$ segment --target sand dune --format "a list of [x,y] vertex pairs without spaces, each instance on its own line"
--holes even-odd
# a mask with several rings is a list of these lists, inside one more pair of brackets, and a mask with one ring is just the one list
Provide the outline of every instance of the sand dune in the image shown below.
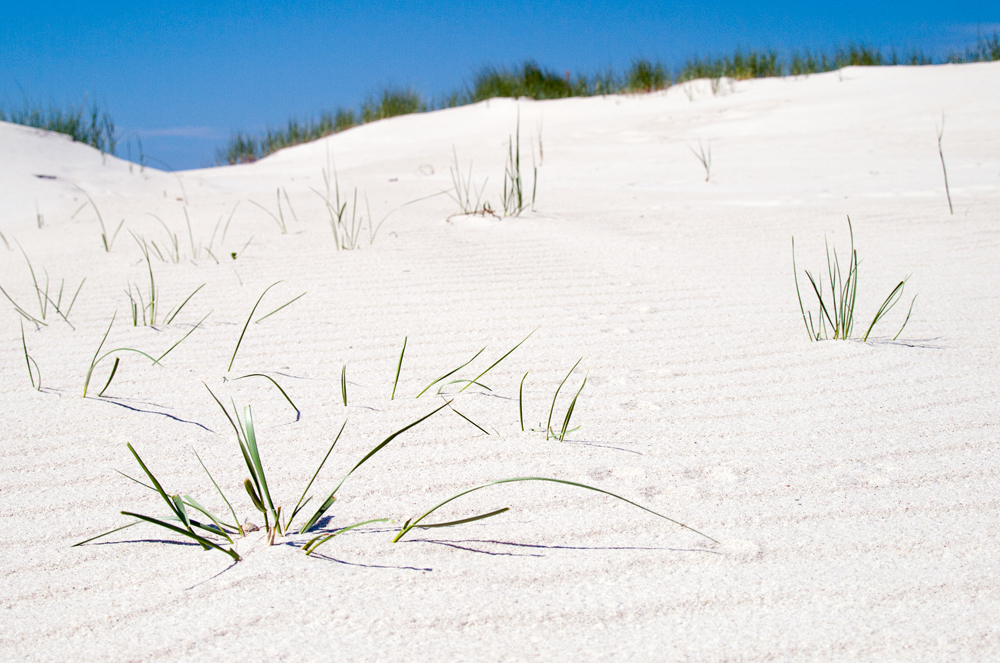
[[[503,100],[373,123],[245,165],[173,174],[136,166],[52,134],[0,123],[0,285],[38,326],[0,299],[3,429],[0,470],[2,654],[8,660],[189,660],[238,654],[277,660],[784,660],[815,659],[986,660],[1000,656],[998,397],[1000,393],[1000,129],[1000,63],[855,69],[809,77],[676,86],[660,94],[538,102]],[[274,501],[291,508],[346,418],[346,429],[314,488],[314,505],[374,444],[442,404],[436,389],[414,398],[432,380],[486,349],[460,376],[470,380],[536,328],[530,338],[472,389],[446,386],[455,408],[490,434],[446,409],[394,440],[344,483],[323,532],[371,518],[395,519],[344,533],[307,558],[297,533],[268,546],[261,531],[237,541],[241,563],[151,525],[139,525],[81,547],[72,544],[130,521],[120,510],[168,516],[158,496],[115,472],[143,477],[125,445],[131,442],[168,491],[192,495],[219,514],[228,512],[191,452],[195,448],[244,519],[263,525],[241,485],[247,474],[232,430],[205,387],[252,410]],[[792,280],[791,236],[800,269],[825,270],[824,237],[845,256],[850,215],[860,258],[859,328],[898,281],[907,276],[906,298],[865,342],[808,341]],[[446,195],[454,153],[498,210],[508,143],[518,120],[526,190],[538,165],[536,204],[518,217],[464,216]],[[718,543],[608,497],[560,485],[524,482],[478,491],[441,512],[441,521],[510,506],[503,515],[452,528],[417,530],[391,544],[402,521],[477,483],[517,476],[553,477],[599,486],[704,532]],[[357,189],[358,249],[338,251],[320,192],[332,163],[350,215]],[[89,365],[114,315],[104,350],[131,347],[157,357],[189,333],[158,365],[127,351],[102,397],[115,354],[96,367],[87,399],[81,398]],[[586,375],[564,442],[541,434],[558,384],[581,356],[554,409],[557,426]],[[133,326],[129,295],[148,303],[150,268],[157,288],[158,324]],[[305,296],[247,330],[231,370],[226,370],[249,312],[266,287],[278,281],[261,303],[256,318],[306,292]],[[67,322],[37,295],[25,258],[62,309],[85,277]],[[941,114],[954,215],[946,200],[936,133]],[[41,372],[41,390],[32,389],[21,343],[21,324],[28,352]],[[301,415],[263,378],[233,378],[269,374],[289,393]],[[404,337],[408,340],[394,400],[389,400]],[[526,371],[523,402],[526,433],[520,428],[517,390]],[[97,210],[109,235],[125,224],[105,252]],[[711,149],[711,180],[694,153]],[[204,283],[169,325],[167,314]],[[893,342],[914,294],[913,318]],[[346,364],[348,407],[342,403],[341,372]]]

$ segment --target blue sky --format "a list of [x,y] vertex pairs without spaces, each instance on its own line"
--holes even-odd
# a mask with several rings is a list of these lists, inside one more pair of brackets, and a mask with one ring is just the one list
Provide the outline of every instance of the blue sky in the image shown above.
[[386,85],[412,86],[432,98],[456,89],[482,64],[515,64],[529,57],[556,71],[593,72],[611,66],[621,70],[639,55],[677,65],[692,56],[731,53],[736,47],[829,50],[852,41],[903,51],[918,48],[935,57],[966,48],[981,33],[1000,29],[1000,3],[995,1],[905,1],[820,3],[774,0],[757,3],[698,1],[670,2],[466,2],[455,0],[432,2],[177,2],[156,4],[128,2],[60,2],[32,3],[7,0],[0,4],[0,103],[9,108],[21,105],[24,93],[32,102],[65,106],[95,100],[114,117],[124,149],[124,139],[140,135],[146,152],[175,170],[213,164],[215,150],[237,129],[255,131],[338,107],[356,107],[368,94]]

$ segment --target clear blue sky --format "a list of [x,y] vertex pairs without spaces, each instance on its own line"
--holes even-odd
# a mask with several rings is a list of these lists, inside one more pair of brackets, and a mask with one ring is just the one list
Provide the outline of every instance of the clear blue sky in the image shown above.
[[3,0],[0,4],[0,102],[9,108],[22,104],[22,91],[35,103],[65,105],[96,101],[114,117],[122,140],[140,135],[147,153],[176,169],[213,164],[215,150],[237,129],[257,131],[296,116],[303,119],[338,106],[355,107],[371,92],[386,85],[412,86],[432,99],[457,88],[482,64],[516,64],[529,57],[556,71],[593,72],[610,66],[623,70],[637,55],[661,60],[674,67],[690,56],[728,54],[738,47],[829,50],[852,41],[906,52],[916,47],[935,57],[966,48],[981,33],[1000,29],[1000,1],[897,0],[827,3],[775,0],[756,3],[703,0],[676,2],[549,1],[523,2],[324,2],[319,0],[296,2],[82,2]]

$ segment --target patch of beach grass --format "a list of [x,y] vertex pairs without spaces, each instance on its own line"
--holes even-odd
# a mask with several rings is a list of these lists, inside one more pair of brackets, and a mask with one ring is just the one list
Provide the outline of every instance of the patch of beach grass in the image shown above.
[[[805,309],[801,294],[795,257],[794,236],[792,240],[792,254],[794,281],[803,321],[812,342],[827,339],[847,340],[852,337],[856,317],[855,308],[859,276],[859,261],[857,252],[854,247],[853,227],[848,216],[851,246],[846,265],[842,267],[835,248],[831,251],[828,241],[826,245],[827,275],[828,287],[824,288],[822,274],[815,276],[809,271],[804,271],[817,300],[819,309],[814,320],[812,312]],[[902,279],[884,300],[861,338],[862,342],[866,342],[876,324],[881,321],[901,299],[907,279]],[[910,319],[915,301],[913,297],[906,318],[892,340],[897,339]]]

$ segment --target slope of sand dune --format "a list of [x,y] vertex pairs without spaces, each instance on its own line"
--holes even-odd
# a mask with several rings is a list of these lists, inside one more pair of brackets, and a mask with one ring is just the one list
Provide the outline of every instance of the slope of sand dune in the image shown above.
[[[1000,657],[1000,458],[996,453],[1000,388],[1000,63],[951,66],[850,69],[824,75],[712,85],[700,80],[658,94],[539,102],[503,100],[374,123],[246,165],[176,173],[143,169],[55,135],[0,123],[0,285],[24,313],[0,298],[2,438],[0,472],[0,652],[5,660],[205,660],[239,653],[274,660],[700,660],[811,659],[984,660]],[[397,437],[347,479],[318,531],[328,533],[366,519],[393,519],[345,532],[307,557],[301,547],[312,535],[289,534],[269,546],[261,530],[236,541],[241,562],[146,523],[75,548],[74,543],[131,522],[122,509],[164,518],[170,512],[156,494],[116,472],[147,480],[126,447],[130,442],[168,492],[191,495],[228,522],[233,518],[194,457],[196,449],[242,520],[264,525],[241,484],[248,474],[232,429],[205,386],[227,404],[250,405],[270,491],[287,516],[345,420],[346,427],[298,519],[300,525],[358,460],[386,437],[453,399],[447,408]],[[824,237],[844,262],[849,249],[848,214],[861,263],[856,337],[862,335],[883,298],[907,275],[904,298],[866,342],[808,341],[793,283],[791,239],[800,270],[825,271]],[[535,203],[519,217],[463,216],[449,196],[453,158],[498,211],[508,142],[518,123],[525,196],[538,172]],[[459,499],[425,521],[447,522],[509,506],[504,514],[451,528],[414,530],[393,544],[399,525],[462,490],[494,479],[550,476],[596,486],[648,507],[707,536],[595,492],[542,482],[497,485]],[[338,250],[323,198],[334,165],[348,225],[356,204],[357,250]],[[544,434],[556,388],[581,357],[553,409],[556,430],[586,376],[563,442]],[[936,132],[941,116],[954,215],[948,212]],[[102,350],[139,349],[162,362],[121,350],[97,363],[84,399],[84,379],[110,325]],[[134,324],[130,294],[149,321],[150,271],[156,291],[156,324]],[[526,342],[464,392],[449,380],[474,378],[535,329]],[[430,381],[465,363],[485,346],[474,362],[416,399]],[[394,399],[390,399],[404,337],[407,344]],[[229,366],[253,305],[265,294]],[[711,153],[710,180],[694,153]],[[910,323],[893,342],[915,294]]]

